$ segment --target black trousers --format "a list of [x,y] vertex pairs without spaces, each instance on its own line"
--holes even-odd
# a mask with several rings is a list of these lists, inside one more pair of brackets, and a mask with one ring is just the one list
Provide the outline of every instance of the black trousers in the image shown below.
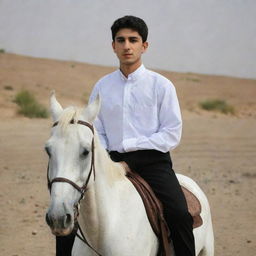
[[146,180],[153,190],[158,198],[163,203],[164,215],[170,230],[176,256],[195,256],[195,246],[193,232],[193,220],[188,210],[186,200],[176,176],[172,168],[172,162],[169,153],[164,153],[154,150],[141,150],[127,153],[110,152],[110,156],[113,161],[125,161],[133,171],[136,171],[140,176]]
[[[192,230],[193,220],[188,211],[186,201],[176,176],[172,168],[172,162],[169,153],[164,153],[154,150],[142,150],[126,153],[120,153],[113,151],[109,153],[112,160],[117,162],[121,161],[125,161],[133,171],[135,171],[147,181],[163,205],[165,217],[170,230],[176,256],[195,256],[195,249],[194,238]],[[74,233],[66,237],[56,237],[56,256],[71,256],[71,252],[74,239]]]
[[76,234],[77,233],[73,232],[70,235],[66,236],[56,236],[56,256],[71,256],[72,249]]

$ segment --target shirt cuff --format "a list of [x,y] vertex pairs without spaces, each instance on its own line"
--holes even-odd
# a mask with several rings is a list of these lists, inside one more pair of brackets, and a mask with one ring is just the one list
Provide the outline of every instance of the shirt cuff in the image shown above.
[[131,139],[127,139],[123,140],[123,144],[122,142],[124,150],[126,152],[136,151],[137,149],[136,145],[137,143],[137,139],[135,138],[129,138]]

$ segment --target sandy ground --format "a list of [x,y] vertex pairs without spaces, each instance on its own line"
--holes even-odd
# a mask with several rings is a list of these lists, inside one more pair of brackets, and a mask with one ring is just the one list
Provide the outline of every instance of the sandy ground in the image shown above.
[[[175,171],[192,177],[201,186],[207,195],[211,205],[216,244],[216,256],[254,256],[256,249],[256,127],[256,81],[253,80],[185,73],[161,72],[173,81],[177,89],[182,109],[184,121],[184,128],[182,141],[179,147],[172,152]],[[46,183],[46,176],[47,156],[43,150],[44,144],[50,133],[51,119],[30,119],[22,117],[17,114],[17,106],[12,102],[15,94],[21,89],[27,89],[33,92],[39,101],[47,106],[51,88],[55,89],[59,100],[66,106],[73,104],[82,106],[86,101],[93,85],[99,78],[114,69],[78,63],[31,58],[8,54],[0,54],[0,109],[1,113],[0,126],[0,219],[0,255],[11,256],[54,255],[54,238],[46,224],[44,218],[49,198]],[[236,108],[235,116],[203,111],[198,106],[199,101],[212,98],[224,99]]]

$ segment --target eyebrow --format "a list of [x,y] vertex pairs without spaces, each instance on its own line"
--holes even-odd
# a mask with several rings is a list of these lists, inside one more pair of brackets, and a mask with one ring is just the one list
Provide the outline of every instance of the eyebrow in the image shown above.
[[[130,36],[132,37],[128,37],[128,39],[139,39],[139,37],[135,36]],[[124,39],[126,38],[122,36],[118,36],[117,38],[116,36],[116,40],[120,39]]]

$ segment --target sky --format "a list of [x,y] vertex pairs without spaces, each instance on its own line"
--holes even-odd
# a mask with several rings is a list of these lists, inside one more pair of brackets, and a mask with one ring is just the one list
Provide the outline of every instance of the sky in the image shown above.
[[110,28],[114,20],[125,15],[134,15],[143,18],[149,27],[149,48],[143,57],[143,61],[147,68],[162,69],[170,71],[187,72],[222,75],[247,78],[256,78],[256,0],[132,0],[128,1],[116,0],[0,0],[0,48],[8,52],[37,57],[76,61],[109,66],[118,66],[118,61],[111,47],[111,37]]

